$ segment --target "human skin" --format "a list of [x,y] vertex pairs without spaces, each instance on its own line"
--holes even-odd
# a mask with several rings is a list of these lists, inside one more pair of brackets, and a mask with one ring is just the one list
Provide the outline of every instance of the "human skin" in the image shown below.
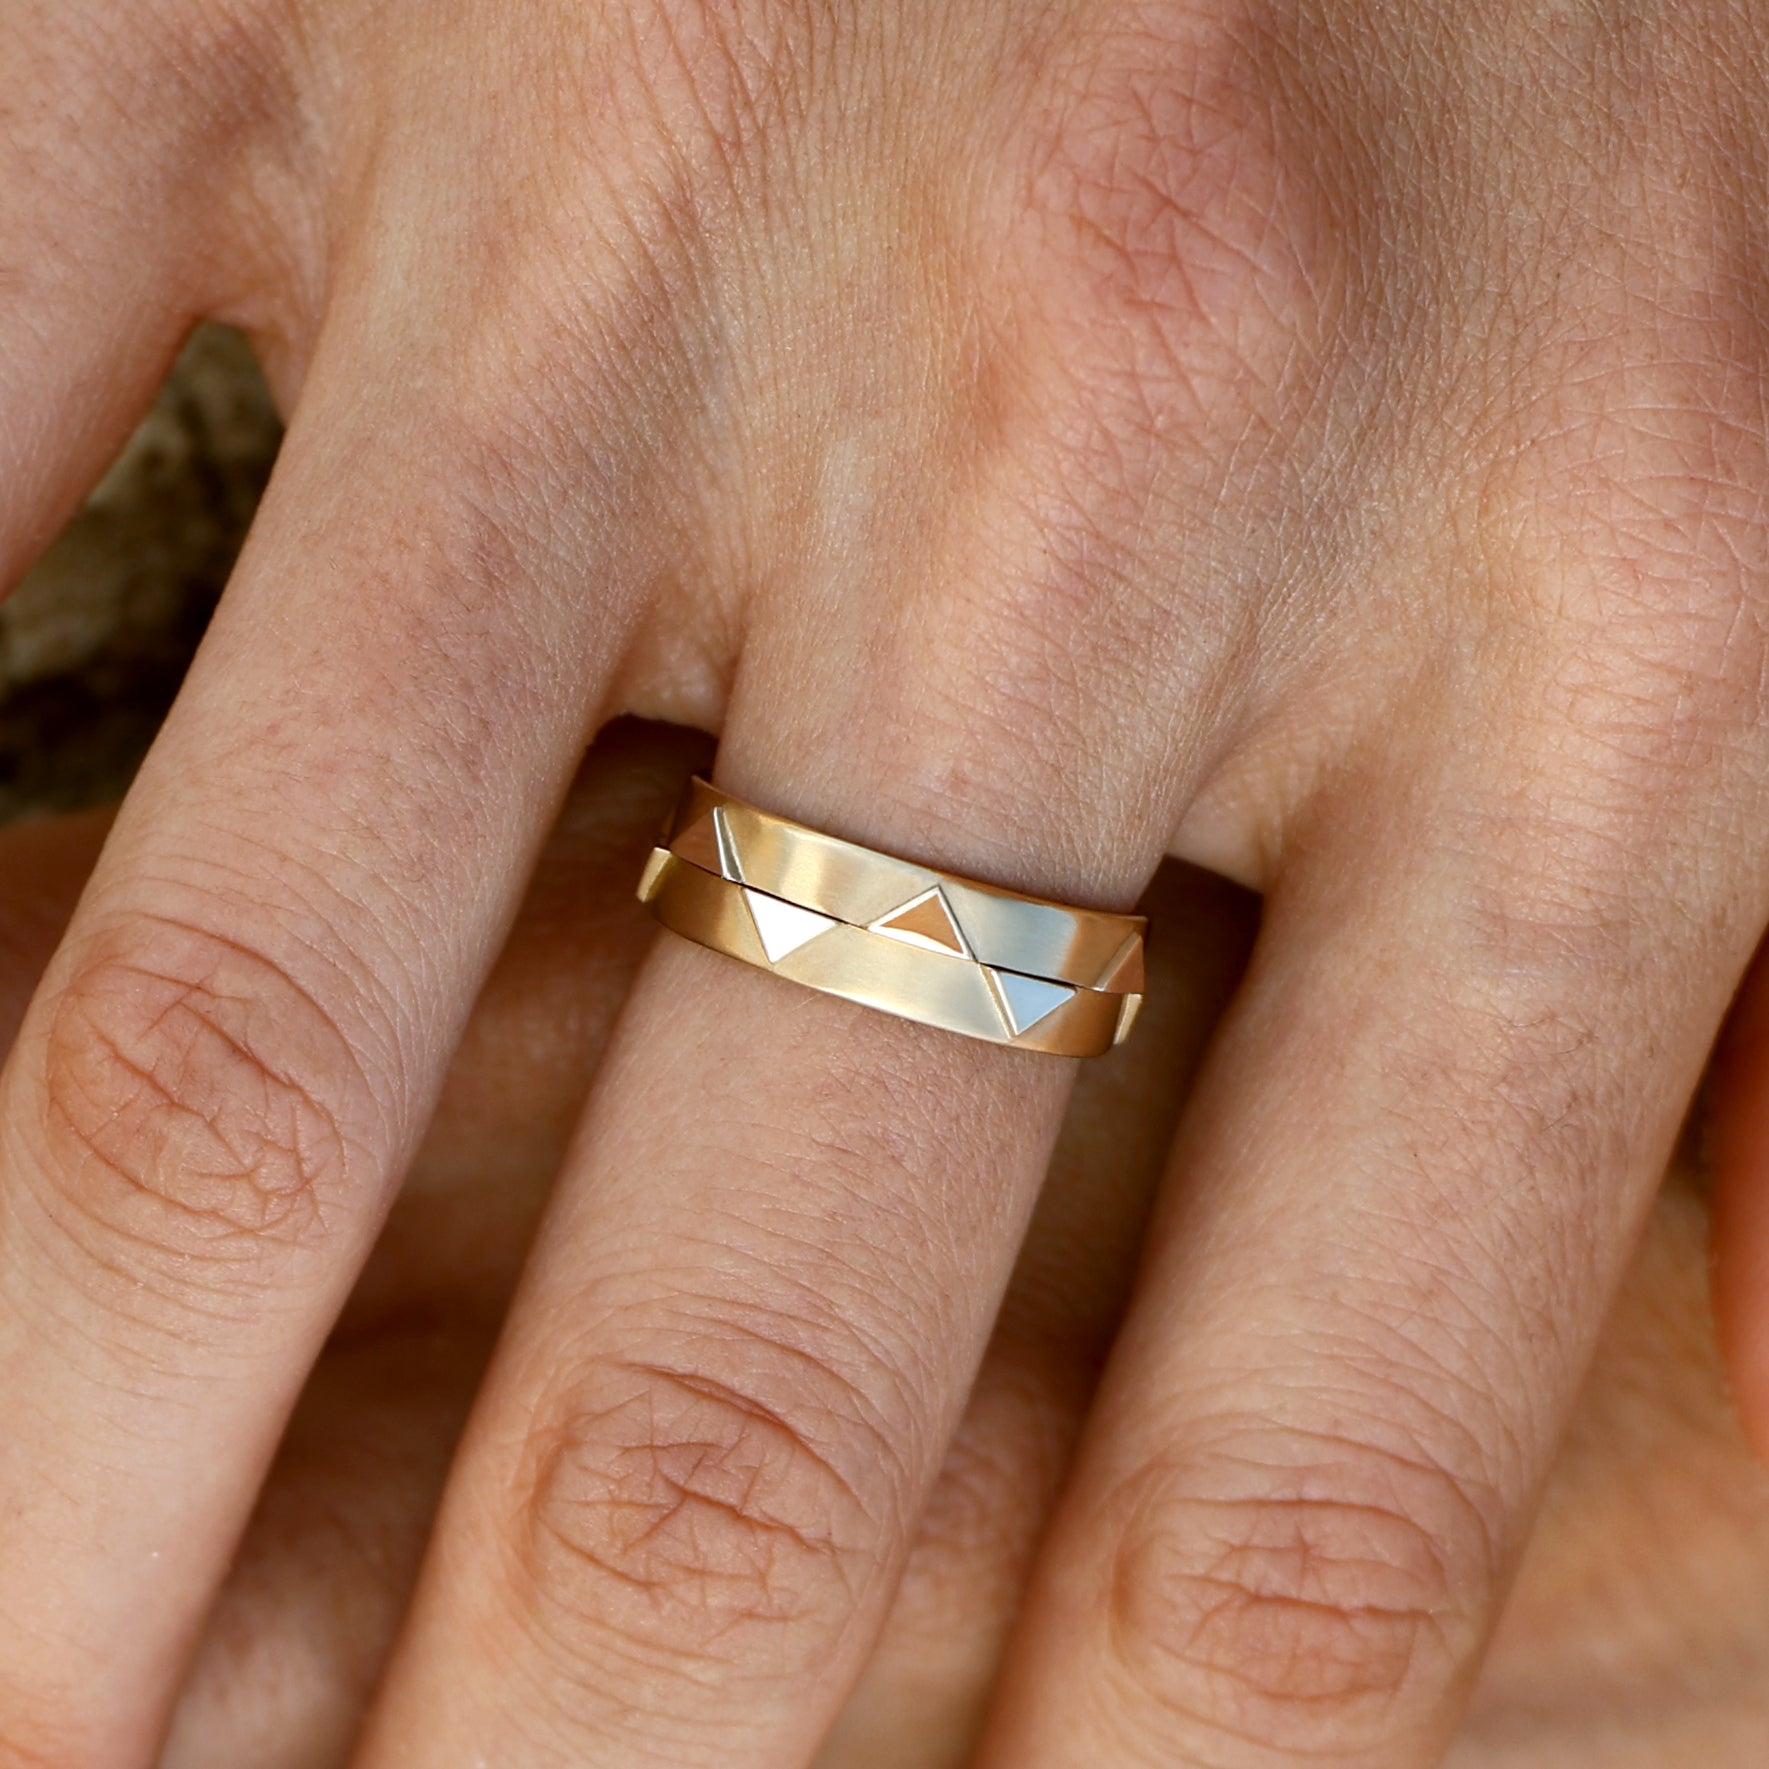
[[[1170,853],[1261,891],[1260,939],[1172,1145],[1133,1296],[1030,1581],[975,1760],[987,1769],[1095,1763],[1421,1765],[1453,1738],[1546,1472],[1721,1018],[1769,915],[1769,724],[1763,717],[1766,18],[1736,3],[1156,0],[825,0],[1,0],[0,579],[15,577],[92,480],[199,314],[251,330],[290,418],[288,445],[224,606],[18,1033],[0,1105],[0,1762],[111,1767],[151,1761],[189,1654],[287,1418],[428,1125],[450,1054],[590,733],[630,710],[717,730],[722,785],[817,826],[1015,888],[1124,908]],[[1060,1123],[1073,1068],[869,1014],[670,940],[638,972],[454,1463],[422,1577],[355,1762],[791,1765],[810,1761],[867,1660],[985,1346]]]
[[[336,1769],[399,1624],[448,1459],[579,1101],[646,940],[644,919],[619,877],[639,863],[681,775],[708,747],[685,734],[627,729],[592,756],[463,1042],[429,1138],[368,1270],[306,1392],[195,1661],[163,1769]],[[1704,1290],[1706,1210],[1685,1161],[1674,1168],[1598,1354],[1452,1763],[1463,1769],[1757,1768],[1769,1714],[1769,1479],[1746,1450],[1723,1392]],[[1158,1180],[1163,1136],[1252,936],[1253,904],[1234,888],[1169,868],[1154,893],[1173,930],[1154,952],[1155,1002],[1139,1043],[1084,1072],[1005,1311],[874,1655],[818,1769],[956,1769],[966,1761],[1019,1590],[1083,1416],[1101,1355],[1127,1296],[1139,1224]],[[86,818],[1,834],[0,1039],[8,1037],[97,846],[105,820]],[[20,879],[38,881],[36,902],[21,901]]]

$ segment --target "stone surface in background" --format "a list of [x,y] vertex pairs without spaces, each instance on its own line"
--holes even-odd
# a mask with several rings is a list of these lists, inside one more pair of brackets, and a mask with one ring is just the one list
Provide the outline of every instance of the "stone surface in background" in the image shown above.
[[0,821],[108,802],[121,795],[173,697],[231,566],[273,461],[281,431],[245,340],[223,328],[205,327],[194,336],[151,412],[80,514],[0,611]]

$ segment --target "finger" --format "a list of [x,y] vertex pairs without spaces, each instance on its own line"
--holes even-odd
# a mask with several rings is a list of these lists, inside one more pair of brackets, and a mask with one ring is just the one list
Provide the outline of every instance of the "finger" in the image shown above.
[[1062,1485],[1104,1359],[1128,1295],[1146,1219],[1179,1113],[1214,1027],[1241,972],[1257,916],[1253,897],[1200,869],[1164,864],[1140,906],[1160,933],[1148,951],[1148,998],[1132,1042],[1082,1069],[993,1337],[918,1531],[882,1635],[817,1762],[822,1769],[954,1769],[971,1761],[1030,1564]]
[[675,800],[683,775],[706,763],[711,745],[696,733],[623,721],[598,738],[550,839],[516,923],[470,1019],[423,1147],[337,1329],[303,1395],[206,1631],[162,1759],[163,1769],[308,1769],[345,1760],[403,1613],[448,1460],[582,1096],[649,936],[630,883]]
[[446,1315],[412,1318],[328,1349],[302,1395],[213,1615],[158,1764],[171,1769],[333,1769],[344,1761],[403,1611],[456,1435],[495,1335],[483,1322]]
[[[1039,1566],[981,1763],[1025,1769],[1078,1762],[1425,1765],[1446,1749],[1552,1449],[1743,957],[1747,880],[1716,882],[1668,811],[1641,828],[1639,800],[1619,799],[1621,823],[1599,822],[1609,785],[1582,796],[1577,819],[1452,771],[1405,794],[1339,792],[1321,809],[1309,855],[1277,881],[1248,989],[1237,1002],[1176,1152],[1174,1205],[1158,1221],[1138,1301],[1118,1345],[1076,1474]],[[1608,870],[1617,851],[1654,855],[1618,883]],[[1676,951],[1676,929],[1728,929]]]
[[242,166],[262,128],[261,92],[233,48],[218,42],[205,8],[186,8],[189,25],[167,30],[149,16],[164,8],[99,6],[80,0],[16,0],[0,11],[0,68],[6,71],[0,108],[0,518],[0,595],[12,587],[115,455],[166,374],[185,332],[204,311],[226,305],[239,279],[227,259],[238,248],[224,222]]
[[634,991],[452,1480],[410,1626],[364,1748],[367,1764],[433,1759],[659,1761],[789,1764],[807,1757],[859,1667],[976,1363],[1065,1100],[1065,1070],[808,996],[675,944],[655,949]]
[[1456,1769],[1646,1769],[1701,1762],[1719,1769],[1751,1769],[1769,1732],[1769,1607],[1763,1602],[1769,1558],[1769,1484],[1741,1438],[1727,1396],[1708,1303],[1710,1225],[1705,1180],[1686,1143],[1674,1162],[1584,1388],[1449,1765]]
[[[144,1760],[165,1722],[176,1678],[294,1399],[412,1154],[468,1006],[503,933],[623,643],[632,587],[615,564],[601,596],[562,583],[563,562],[518,522],[496,529],[518,496],[472,448],[459,412],[446,431],[461,454],[435,458],[436,424],[403,374],[380,384],[343,349],[317,358],[264,510],[181,697],[116,824],[99,869],[26,1021],[0,1087],[0,1491],[0,1755],[110,1765]],[[593,531],[647,570],[611,521]]]
[[[785,1765],[808,1760],[862,1665],[979,1358],[1063,1110],[1070,1067],[852,1007],[671,939],[654,950],[621,1024],[453,1477],[409,1626],[365,1742],[363,1760]],[[1063,900],[1129,904],[1152,873],[1189,778],[1150,756],[1125,758],[1095,728],[1107,655],[1117,661],[1122,632],[1109,617],[1053,638],[967,582],[1014,583],[1053,607],[1052,577],[1075,567],[1049,539],[1022,528],[1008,558],[906,557],[889,544],[811,567],[881,577],[852,601],[878,614],[825,631],[781,604],[749,628],[719,760],[732,789],[823,828]],[[1132,704],[1173,666],[1174,634],[1155,628],[1113,685]],[[1002,662],[1005,646],[1060,652],[1076,676],[1043,692],[1049,661]],[[1000,532],[1011,520],[997,511],[949,516],[954,532]],[[993,671],[1040,685],[1002,704]],[[1009,508],[1037,510],[1031,489],[1014,483]]]
[[1712,1122],[1710,1143],[1715,1169],[1713,1259],[1714,1304],[1731,1390],[1747,1434],[1759,1455],[1769,1461],[1769,974],[1760,955],[1745,979],[1719,1050],[1711,1087]]

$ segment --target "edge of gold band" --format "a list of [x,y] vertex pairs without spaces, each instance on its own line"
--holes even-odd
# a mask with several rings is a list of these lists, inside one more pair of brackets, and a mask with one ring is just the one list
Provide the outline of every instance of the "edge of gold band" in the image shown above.
[[993,1043],[1075,1057],[1100,1055],[1127,1036],[1142,1000],[1140,993],[1102,991],[1001,970],[958,954],[932,950],[824,915],[711,871],[661,847],[652,853],[638,893],[661,923],[683,937],[826,994]]
[[[973,881],[875,851],[761,810],[695,777],[686,787],[665,842],[666,849],[704,871],[861,929],[890,928],[889,938],[935,946],[983,965],[1114,995],[1139,994],[1144,987],[1143,944],[1146,918],[1070,907]],[[918,926],[932,929],[931,939],[914,931]]]

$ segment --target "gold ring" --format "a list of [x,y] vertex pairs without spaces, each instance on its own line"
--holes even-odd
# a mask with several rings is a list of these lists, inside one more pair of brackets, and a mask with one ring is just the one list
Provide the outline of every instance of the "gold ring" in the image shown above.
[[990,1042],[1073,1056],[1099,1055],[1127,1036],[1142,1002],[1144,918],[1075,908],[1009,891],[886,855],[765,812],[698,779],[689,782],[663,846],[653,850],[638,892],[663,925],[695,942],[831,995]]

